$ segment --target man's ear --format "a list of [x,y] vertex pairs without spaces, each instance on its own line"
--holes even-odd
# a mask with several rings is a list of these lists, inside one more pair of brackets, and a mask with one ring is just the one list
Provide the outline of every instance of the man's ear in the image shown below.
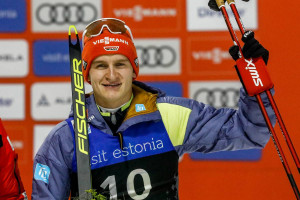
[[133,78],[136,79],[137,77],[135,73],[133,71]]

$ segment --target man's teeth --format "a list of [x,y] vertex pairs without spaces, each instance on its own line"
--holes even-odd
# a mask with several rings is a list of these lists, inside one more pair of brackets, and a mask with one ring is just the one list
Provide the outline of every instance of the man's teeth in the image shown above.
[[121,84],[119,84],[104,84],[104,86],[117,86]]

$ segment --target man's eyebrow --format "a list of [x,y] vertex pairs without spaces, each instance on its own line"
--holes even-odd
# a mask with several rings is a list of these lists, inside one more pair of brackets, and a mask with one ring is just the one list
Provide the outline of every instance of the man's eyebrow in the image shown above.
[[[106,63],[106,61],[98,60],[96,60],[91,63],[93,64],[102,63]],[[114,61],[116,62],[129,62],[129,60],[127,59],[120,59],[118,60]]]
[[124,62],[128,61],[129,63],[129,60],[127,59],[118,59],[120,60],[116,60],[116,62]]
[[99,61],[93,61],[92,64],[99,63],[104,63],[106,61],[97,60]]

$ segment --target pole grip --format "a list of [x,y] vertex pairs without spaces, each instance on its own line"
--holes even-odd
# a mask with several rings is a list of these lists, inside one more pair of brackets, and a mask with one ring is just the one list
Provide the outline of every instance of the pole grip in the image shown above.
[[225,0],[215,0],[217,5],[218,5],[218,9],[219,8],[223,6],[225,6]]
[[235,3],[235,0],[226,0],[229,5],[232,3]]

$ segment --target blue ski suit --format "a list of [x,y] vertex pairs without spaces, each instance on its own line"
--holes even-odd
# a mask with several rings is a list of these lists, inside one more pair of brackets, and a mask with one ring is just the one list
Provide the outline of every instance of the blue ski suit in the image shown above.
[[[244,149],[263,148],[271,137],[255,98],[246,95],[245,91],[241,88],[238,110],[227,108],[217,109],[191,99],[167,96],[161,91],[146,85],[140,82],[134,81],[133,86],[133,99],[122,123],[117,131],[118,135],[114,135],[100,113],[95,102],[93,93],[86,98],[86,106],[88,114],[88,125],[92,181],[93,189],[110,199],[153,199],[157,200],[178,199],[178,158],[185,153],[196,152],[201,152],[205,153],[221,151],[231,151]],[[68,119],[58,124],[49,134],[40,148],[34,159],[34,175],[32,187],[32,199],[68,199],[70,195],[74,197],[78,196],[77,185],[77,170],[74,144],[73,116],[72,111]],[[265,96],[262,98],[273,124],[275,124],[275,116]]]

